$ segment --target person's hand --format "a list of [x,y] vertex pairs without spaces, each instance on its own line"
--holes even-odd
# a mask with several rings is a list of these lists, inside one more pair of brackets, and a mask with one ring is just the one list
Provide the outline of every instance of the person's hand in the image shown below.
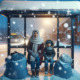
[[47,60],[50,60],[48,59],[50,58],[46,57]]
[[50,57],[50,60],[53,60],[53,57]]
[[29,49],[28,50],[31,54],[33,51]]

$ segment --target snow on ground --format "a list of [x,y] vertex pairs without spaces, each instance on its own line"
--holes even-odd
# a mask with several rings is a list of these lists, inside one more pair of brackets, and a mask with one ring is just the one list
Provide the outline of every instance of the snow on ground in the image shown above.
[[[64,79],[54,75],[50,76],[52,77],[46,76],[42,76],[36,77],[30,78],[32,77],[28,77],[25,79],[15,79],[15,80],[80,80],[80,74],[78,73],[74,70],[73,71],[73,76],[67,79]],[[3,75],[0,79],[1,80],[14,80],[14,79],[11,79],[8,78],[4,76]]]

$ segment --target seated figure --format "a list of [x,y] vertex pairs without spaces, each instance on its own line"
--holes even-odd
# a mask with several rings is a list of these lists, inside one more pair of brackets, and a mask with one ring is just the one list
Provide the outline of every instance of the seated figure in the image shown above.
[[53,42],[51,40],[47,40],[45,44],[44,52],[43,53],[45,60],[45,74],[48,74],[48,62],[50,62],[50,73],[52,74],[53,65],[54,61],[53,59],[55,56],[55,52],[53,48]]
[[39,73],[40,65],[43,59],[43,49],[44,47],[42,39],[40,38],[39,31],[37,30],[33,30],[32,35],[29,40],[28,47],[27,46],[28,54],[28,63],[31,65],[32,77],[37,76],[39,76]]

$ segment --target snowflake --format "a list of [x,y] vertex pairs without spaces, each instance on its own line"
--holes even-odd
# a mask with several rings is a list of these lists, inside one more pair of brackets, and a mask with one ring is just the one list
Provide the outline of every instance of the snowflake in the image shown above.
[[32,27],[33,27],[33,24],[29,25]]
[[45,7],[46,6],[45,3],[40,4],[43,6],[41,7]]
[[9,9],[12,10],[14,10],[14,8]]
[[68,71],[64,71],[65,75],[67,72]]
[[11,73],[8,73],[8,75],[11,75]]
[[77,26],[73,26],[73,29],[77,28],[75,27]]
[[21,18],[22,16],[20,13],[19,17]]
[[66,48],[68,46],[65,45],[64,47]]
[[9,55],[8,58],[9,59],[13,58]]
[[34,15],[34,13],[31,14]]
[[60,41],[60,39],[57,40]]
[[10,38],[10,36],[7,37]]
[[49,12],[48,10],[48,14],[51,14],[50,10]]
[[68,23],[65,23],[64,26],[66,28],[69,26]]
[[67,13],[70,13],[72,11],[68,10]]
[[14,70],[13,75],[18,76],[16,74],[18,73],[15,71]]
[[3,55],[5,54],[1,54],[1,57],[5,56]]
[[62,67],[59,67],[59,70],[62,70]]
[[69,34],[67,34],[67,38],[70,39],[71,37],[71,35]]
[[11,23],[16,24],[16,22],[14,21]]
[[55,30],[56,29],[53,29],[53,33]]
[[36,17],[34,14],[34,19]]
[[22,68],[23,66],[24,65],[19,66]]
[[55,18],[55,15],[51,16],[54,18]]
[[15,65],[18,66],[18,63],[16,61]]
[[11,27],[9,26],[8,26],[9,28]]

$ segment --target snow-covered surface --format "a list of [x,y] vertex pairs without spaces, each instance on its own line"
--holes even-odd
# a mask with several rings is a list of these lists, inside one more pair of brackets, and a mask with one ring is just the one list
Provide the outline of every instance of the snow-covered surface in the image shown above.
[[[65,79],[58,77],[54,75],[50,76],[52,77],[46,76],[32,77],[34,78],[29,77],[25,79],[15,79],[17,80],[80,80],[80,74],[74,70],[73,71],[73,76],[67,79]],[[4,76],[3,75],[0,79],[1,80],[14,80],[14,79],[10,79]]]
[[[78,1],[6,1],[6,0],[0,3],[0,9],[5,10],[23,10],[28,9],[32,10],[45,9],[75,9],[73,10],[78,9],[80,9],[80,2]],[[68,6],[67,7],[67,5],[68,5]]]

